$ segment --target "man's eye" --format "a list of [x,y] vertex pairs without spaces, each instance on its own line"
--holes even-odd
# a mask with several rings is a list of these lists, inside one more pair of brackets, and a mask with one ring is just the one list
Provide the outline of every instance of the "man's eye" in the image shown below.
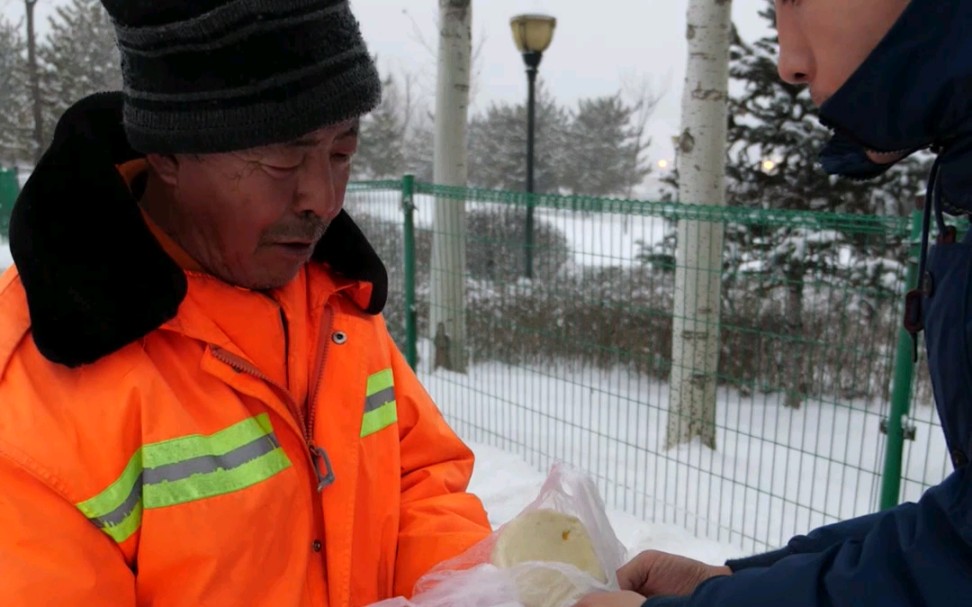
[[263,165],[267,168],[275,171],[288,172],[296,170],[301,164],[285,165],[266,163]]
[[271,176],[277,178],[284,178],[293,175],[301,164],[284,164],[274,163],[274,164],[263,162],[261,165],[266,173]]
[[305,160],[305,152],[299,149],[281,148],[271,149],[261,154],[259,161],[262,165],[272,170],[279,171],[292,171],[298,168]]

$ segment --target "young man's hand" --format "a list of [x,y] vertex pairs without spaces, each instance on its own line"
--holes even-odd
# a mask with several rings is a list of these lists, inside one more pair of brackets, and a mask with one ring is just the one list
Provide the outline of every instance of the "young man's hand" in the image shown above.
[[629,591],[623,591],[619,592],[603,592],[591,594],[582,598],[574,607],[641,607],[646,601],[645,597],[635,592]]
[[710,565],[684,557],[656,551],[646,551],[641,553],[620,569],[617,574],[618,580],[622,590],[635,592],[644,597],[663,596],[683,596],[692,594],[698,585],[710,578],[718,576],[731,575],[732,571],[728,567]]
[[726,566],[713,566],[687,558],[657,551],[646,551],[641,553],[620,569],[616,574],[621,588],[621,592],[593,593],[585,597],[573,607],[642,607],[647,598],[658,596],[684,596],[692,594],[697,586],[711,577],[731,575],[732,571]]

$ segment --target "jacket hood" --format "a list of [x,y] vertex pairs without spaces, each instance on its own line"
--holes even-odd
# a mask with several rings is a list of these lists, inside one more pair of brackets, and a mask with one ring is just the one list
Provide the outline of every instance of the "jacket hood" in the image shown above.
[[[174,318],[187,291],[186,273],[165,253],[142,219],[139,207],[116,165],[141,157],[127,142],[122,123],[122,93],[114,92],[89,96],[67,109],[58,124],[51,144],[26,183],[13,209],[10,227],[10,249],[26,294],[33,338],[40,352],[49,360],[71,366],[93,362],[137,340]],[[338,276],[371,284],[366,313],[377,314],[383,309],[387,294],[387,272],[374,250],[346,212],[341,211],[317,246],[312,261],[325,264]]]
[[820,109],[820,121],[835,131],[835,136],[821,153],[821,162],[828,173],[863,179],[874,177],[888,170],[893,164],[875,164],[866,157],[865,150],[912,153],[929,147],[940,154],[940,188],[951,210],[972,211],[972,34],[972,3],[965,0],[911,0],[900,18],[867,59],[838,91]]

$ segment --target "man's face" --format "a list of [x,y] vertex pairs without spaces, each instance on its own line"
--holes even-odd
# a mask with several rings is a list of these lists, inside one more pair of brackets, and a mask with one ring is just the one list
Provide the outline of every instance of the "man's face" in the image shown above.
[[[351,159],[358,146],[358,120],[351,120],[310,133],[292,142],[230,153],[195,156],[179,155],[166,162],[160,176],[170,187],[172,208],[166,212],[166,225],[181,246],[207,271],[228,283],[251,289],[268,289],[282,286],[290,281],[310,258],[315,247],[329,224],[341,210],[350,173]],[[160,160],[149,158],[157,168]]]
[[808,85],[815,104],[820,106],[844,84],[884,37],[908,4],[908,0],[776,0],[777,22],[780,45],[779,74],[788,83]]

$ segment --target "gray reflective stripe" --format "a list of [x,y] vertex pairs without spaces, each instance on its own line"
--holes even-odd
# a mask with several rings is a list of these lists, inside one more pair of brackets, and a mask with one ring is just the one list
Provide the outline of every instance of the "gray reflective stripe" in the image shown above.
[[143,475],[139,474],[134,483],[131,491],[122,504],[114,510],[104,515],[90,519],[99,527],[103,527],[120,524],[137,506],[141,498],[142,493]]
[[183,461],[157,467],[144,469],[142,476],[143,484],[150,485],[166,482],[171,482],[187,478],[193,475],[210,473],[219,469],[228,470],[238,467],[254,459],[272,451],[279,446],[275,438],[268,435],[260,437],[249,443],[222,455],[206,455]]
[[142,496],[143,485],[149,485],[180,480],[196,474],[205,474],[221,469],[228,470],[238,467],[279,447],[279,443],[273,434],[257,438],[248,444],[220,456],[203,456],[184,461],[143,470],[134,483],[131,491],[123,503],[113,511],[99,517],[91,518],[92,522],[102,528],[119,524],[136,508]]
[[395,400],[394,386],[371,395],[366,398],[365,411],[367,413],[375,410],[390,402]]

